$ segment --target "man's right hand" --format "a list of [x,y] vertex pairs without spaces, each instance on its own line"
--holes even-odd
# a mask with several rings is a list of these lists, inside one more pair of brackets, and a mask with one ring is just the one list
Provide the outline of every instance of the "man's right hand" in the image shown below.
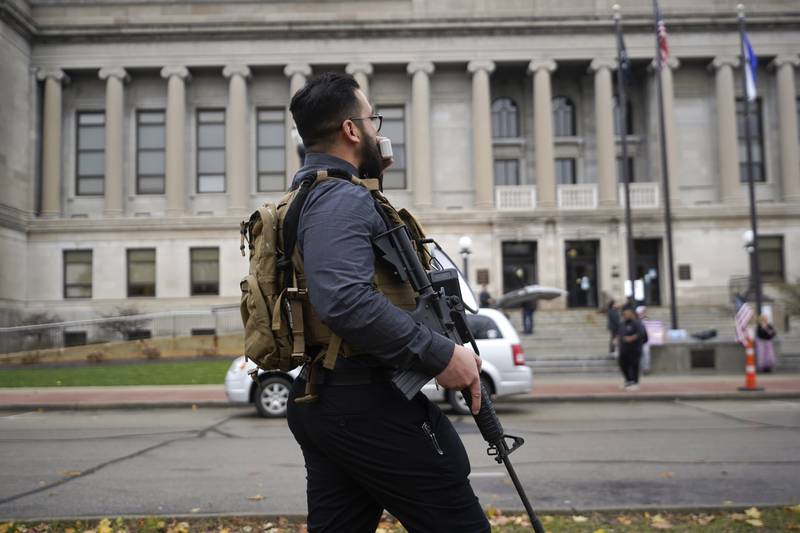
[[479,414],[481,401],[481,387],[480,376],[481,358],[470,349],[456,343],[451,358],[446,368],[436,376],[437,382],[447,389],[461,391],[470,388],[472,414]]

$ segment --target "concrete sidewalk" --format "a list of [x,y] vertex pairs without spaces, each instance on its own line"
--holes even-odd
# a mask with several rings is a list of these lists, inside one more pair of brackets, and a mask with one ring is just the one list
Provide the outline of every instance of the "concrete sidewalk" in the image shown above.
[[[622,378],[616,375],[583,375],[551,375],[535,376],[534,391],[528,395],[514,397],[504,401],[519,402],[587,401],[672,401],[680,399],[800,399],[800,374],[759,376],[758,384],[764,391],[738,391],[744,383],[744,376],[647,376],[642,379],[640,391],[628,392],[620,389]],[[59,388],[0,388],[0,410],[50,409],[152,408],[171,407],[227,407],[236,405],[228,402],[222,385],[188,385],[180,386],[63,387]]]

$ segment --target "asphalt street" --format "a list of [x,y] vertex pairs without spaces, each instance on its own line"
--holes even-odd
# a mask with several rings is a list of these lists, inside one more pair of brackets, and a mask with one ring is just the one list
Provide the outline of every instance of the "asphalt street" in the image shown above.
[[[302,459],[284,420],[263,420],[249,408],[0,412],[0,519],[15,519],[135,515],[276,514],[305,514],[304,471]],[[524,437],[527,443],[510,457],[535,508],[543,510],[745,506],[800,503],[800,400],[741,400],[721,401],[500,404],[498,411],[507,433]],[[482,503],[509,510],[523,509],[505,470],[485,454],[485,445],[471,418],[452,418],[468,449],[472,464],[471,480]]]

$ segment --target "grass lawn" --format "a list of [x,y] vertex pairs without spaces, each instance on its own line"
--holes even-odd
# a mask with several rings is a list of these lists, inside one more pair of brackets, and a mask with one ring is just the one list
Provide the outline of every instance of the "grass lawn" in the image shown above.
[[[686,512],[636,512],[590,513],[583,515],[544,515],[540,517],[548,533],[647,533],[665,531],[696,533],[785,532],[800,529],[800,505],[788,508],[750,509],[736,509],[690,513]],[[125,519],[105,519],[98,521],[61,521],[26,523],[22,522],[0,524],[0,533],[46,533],[53,532],[76,533],[192,533],[196,532],[221,533],[307,533],[305,524],[293,522],[285,518],[237,517],[178,519],[149,517]],[[488,512],[494,533],[519,533],[532,531],[526,515],[505,515],[491,508]],[[377,533],[401,533],[406,531],[386,515],[377,528]]]
[[210,384],[222,384],[231,359],[221,358],[212,360],[164,361],[145,363],[116,364],[104,363],[65,367],[50,367],[46,366],[14,368],[0,370],[0,387],[43,387],[88,386],[154,385]]

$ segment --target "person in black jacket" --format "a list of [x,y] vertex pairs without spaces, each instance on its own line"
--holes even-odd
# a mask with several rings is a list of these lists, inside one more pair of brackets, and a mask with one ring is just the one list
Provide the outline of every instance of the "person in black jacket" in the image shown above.
[[623,311],[622,322],[618,328],[617,343],[619,351],[619,365],[625,379],[624,388],[627,391],[633,391],[638,390],[640,363],[643,345],[647,340],[647,335],[646,331],[641,323],[636,317],[635,310],[627,306]]
[[[388,229],[367,189],[343,179],[328,179],[312,189],[302,209],[297,231],[297,246],[304,269],[309,300],[319,318],[352,349],[352,356],[336,358],[334,370],[321,369],[316,379],[306,364],[292,387],[287,414],[288,425],[301,449],[307,470],[308,533],[374,533],[384,509],[395,515],[409,532],[490,532],[490,525],[471,486],[469,458],[457,431],[439,408],[419,392],[410,402],[390,383],[394,369],[411,368],[437,379],[439,385],[456,390],[471,389],[473,413],[480,408],[480,358],[471,350],[417,322],[373,286],[376,261],[373,239]],[[304,165],[295,177],[294,186],[310,171],[337,169],[360,178],[379,178],[389,161],[381,158],[377,136],[383,121],[350,75],[328,73],[312,78],[292,99],[290,109],[306,149]],[[316,385],[317,400],[297,403],[293,400],[303,396],[307,379]]]

